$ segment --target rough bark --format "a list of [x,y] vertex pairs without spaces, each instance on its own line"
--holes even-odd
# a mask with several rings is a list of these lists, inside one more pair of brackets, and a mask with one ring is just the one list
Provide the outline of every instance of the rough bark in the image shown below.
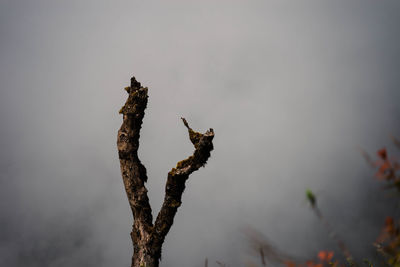
[[126,192],[133,216],[133,228],[131,234],[134,249],[131,267],[154,267],[159,266],[159,261],[161,258],[161,249],[166,235],[171,227],[178,208],[181,204],[181,198],[185,187],[185,183],[190,174],[206,164],[213,146],[212,142],[214,135],[212,128],[203,134],[193,131],[189,126],[186,120],[182,118],[183,123],[187,128],[189,133],[189,137],[195,148],[193,155],[184,160],[178,162],[176,167],[171,170],[168,174],[165,191],[165,198],[161,209],[153,225],[152,215],[146,188],[145,183],[147,180],[146,167],[139,161],[138,154],[140,132],[148,97],[148,89],[143,87],[133,76],[131,79],[131,86],[125,88],[129,95],[125,105],[121,108],[120,113],[123,114],[123,122],[118,132],[117,145],[120,162],[121,172]]

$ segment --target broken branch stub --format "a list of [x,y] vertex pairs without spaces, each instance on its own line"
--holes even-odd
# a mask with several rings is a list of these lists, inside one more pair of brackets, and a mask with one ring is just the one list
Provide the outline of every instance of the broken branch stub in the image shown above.
[[148,89],[144,87],[132,77],[130,87],[126,87],[125,89],[129,95],[125,105],[121,108],[120,113],[123,114],[123,122],[118,132],[117,145],[120,162],[121,172],[125,188],[134,219],[133,227],[131,235],[134,247],[134,251],[132,259],[132,267],[146,266],[149,267],[158,266],[161,255],[161,248],[166,235],[171,227],[178,208],[181,204],[181,198],[185,187],[185,183],[191,173],[205,165],[213,148],[212,142],[214,135],[213,129],[210,129],[203,134],[193,131],[189,126],[186,120],[182,118],[183,123],[188,128],[189,137],[195,148],[193,155],[177,163],[176,167],[171,170],[168,174],[165,191],[165,198],[161,209],[153,226],[151,208],[147,194],[147,190],[145,186],[147,180],[146,167],[139,161],[138,154],[140,132],[145,110],[147,106],[148,94]]

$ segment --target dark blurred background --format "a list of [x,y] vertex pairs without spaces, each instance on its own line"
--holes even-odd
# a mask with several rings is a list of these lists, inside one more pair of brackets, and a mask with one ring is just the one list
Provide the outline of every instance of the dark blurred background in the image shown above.
[[249,246],[240,229],[249,225],[263,234],[278,248],[295,257],[313,258],[320,249],[337,251],[326,230],[307,205],[304,194],[307,187],[314,190],[321,210],[358,259],[374,256],[373,242],[379,234],[385,217],[396,213],[395,201],[373,176],[375,171],[369,168],[360,153],[360,147],[372,154],[385,145],[390,155],[396,154],[388,135],[400,136],[400,36],[400,2],[368,0],[302,1],[49,1],[0,0],[0,266],[129,266],[132,250],[130,235],[132,218],[121,179],[116,146],[116,135],[122,119],[118,112],[127,96],[123,89],[133,75],[145,86],[149,87],[149,101],[141,135],[140,156],[148,171],[148,188],[154,216],[161,206],[167,172],[179,161],[191,154],[192,147],[179,117],[185,116],[193,128],[202,132],[211,126],[215,131],[215,149],[206,167],[193,174],[188,182],[181,207],[164,245],[161,266],[203,266],[207,256],[212,267],[217,259],[233,266],[243,266],[251,257]]

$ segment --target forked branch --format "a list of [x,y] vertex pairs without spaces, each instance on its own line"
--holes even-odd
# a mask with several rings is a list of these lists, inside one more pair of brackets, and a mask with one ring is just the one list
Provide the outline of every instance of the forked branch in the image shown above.
[[146,188],[144,183],[147,181],[146,169],[139,159],[138,154],[140,131],[147,103],[148,95],[148,89],[143,87],[133,76],[131,82],[131,86],[125,88],[129,95],[125,105],[121,108],[120,113],[123,114],[123,122],[118,132],[117,144],[119,155],[122,176],[129,203],[133,214],[134,221],[131,235],[134,246],[134,251],[132,259],[132,267],[139,267],[143,266],[150,267],[158,266],[161,255],[161,248],[166,235],[173,224],[173,220],[178,208],[181,204],[182,195],[185,188],[185,183],[191,173],[205,165],[213,148],[212,140],[215,134],[211,128],[204,134],[199,133],[192,130],[186,120],[182,118],[183,123],[187,128],[189,133],[189,137],[195,148],[193,155],[177,163],[176,167],[171,170],[168,174],[165,192],[164,202],[153,226],[152,221],[152,215]]

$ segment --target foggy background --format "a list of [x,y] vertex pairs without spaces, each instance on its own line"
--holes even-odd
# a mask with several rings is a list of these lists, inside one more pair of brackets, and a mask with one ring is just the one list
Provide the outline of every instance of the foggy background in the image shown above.
[[315,190],[322,211],[358,259],[374,256],[372,243],[378,235],[386,215],[393,215],[396,207],[386,193],[358,151],[359,146],[372,153],[386,145],[391,156],[397,152],[390,143],[389,134],[400,136],[400,36],[400,2],[368,0],[301,1],[41,1],[0,0],[0,266],[129,266],[132,254],[130,235],[132,217],[123,186],[116,146],[116,136],[123,117],[117,112],[128,97],[124,89],[133,74],[149,91],[149,101],[140,138],[140,158],[147,168],[149,179],[147,186],[155,217],[162,203],[167,172],[179,161],[191,154],[193,149],[180,118],[185,116],[194,130],[203,131],[211,127],[215,130],[215,148],[206,166],[191,175],[173,226],[164,243],[161,266],[203,266],[207,256],[212,267],[217,259],[233,266],[243,266],[251,256],[240,229],[248,224],[261,232],[279,248],[292,255],[303,258],[313,258],[321,249],[338,251],[328,234],[306,203],[304,194],[306,187]]

